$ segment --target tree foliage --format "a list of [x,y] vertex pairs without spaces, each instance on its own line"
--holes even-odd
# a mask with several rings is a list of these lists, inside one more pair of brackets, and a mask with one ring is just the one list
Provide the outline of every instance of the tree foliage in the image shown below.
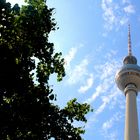
[[[57,140],[81,140],[81,134],[85,132],[82,127],[74,127],[73,122],[76,121],[81,121],[86,122],[85,114],[87,114],[90,110],[90,106],[86,104],[80,104],[74,99],[68,102],[67,106],[63,109],[61,109],[56,105],[51,102],[55,100],[55,96],[52,89],[49,84],[50,75],[56,73],[57,75],[57,80],[60,82],[65,75],[64,64],[64,59],[60,56],[63,54],[54,52],[54,44],[49,42],[48,37],[49,33],[53,30],[56,30],[56,23],[52,16],[53,12],[53,8],[48,8],[46,1],[42,0],[26,0],[27,5],[20,7],[16,3],[12,8],[9,2],[8,4],[5,0],[0,0],[0,140],[28,140],[26,139],[34,140],[43,140],[53,138]],[[32,58],[37,58],[39,62],[36,66],[35,59]],[[37,85],[34,81],[35,74]],[[37,71],[34,73],[35,69]]]

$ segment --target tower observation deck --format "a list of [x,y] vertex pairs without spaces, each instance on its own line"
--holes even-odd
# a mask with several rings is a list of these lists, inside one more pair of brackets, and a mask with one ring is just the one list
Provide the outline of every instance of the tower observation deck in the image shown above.
[[126,98],[126,105],[125,122],[125,129],[124,140],[139,140],[138,120],[137,109],[136,100],[137,94],[140,90],[140,68],[137,64],[137,60],[135,56],[132,55],[131,44],[130,26],[129,24],[128,39],[128,56],[125,57],[123,61],[123,65],[121,69],[117,72],[115,79],[117,85],[120,90],[125,94]]

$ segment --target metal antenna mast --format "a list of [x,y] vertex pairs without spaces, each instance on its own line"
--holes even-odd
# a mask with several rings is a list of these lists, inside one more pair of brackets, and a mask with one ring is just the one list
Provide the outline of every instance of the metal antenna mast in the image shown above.
[[130,23],[128,26],[128,55],[131,56],[132,55],[131,42],[131,38],[130,27]]

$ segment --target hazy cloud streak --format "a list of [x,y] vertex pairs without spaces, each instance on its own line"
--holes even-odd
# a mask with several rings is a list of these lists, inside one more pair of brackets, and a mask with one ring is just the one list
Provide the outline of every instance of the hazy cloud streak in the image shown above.
[[110,0],[103,0],[101,1],[101,5],[103,12],[103,18],[105,22],[104,27],[109,31],[113,29],[115,26],[115,30],[116,29],[125,24],[128,22],[130,15],[135,13],[135,9],[133,5],[127,0],[125,0],[115,3],[114,1]]
[[93,74],[89,74],[89,76],[87,80],[86,81],[85,85],[81,86],[78,91],[78,92],[83,93],[84,93],[92,87],[94,79],[93,76]]

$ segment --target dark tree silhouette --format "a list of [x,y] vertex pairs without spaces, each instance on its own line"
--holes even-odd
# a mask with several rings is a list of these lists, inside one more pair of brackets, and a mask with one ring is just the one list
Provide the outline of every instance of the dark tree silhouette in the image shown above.
[[[16,3],[12,8],[9,2],[8,4],[5,0],[0,0],[0,140],[47,140],[53,138],[57,140],[78,140],[82,139],[81,135],[85,131],[80,127],[75,127],[73,124],[74,121],[80,121],[85,122],[87,121],[85,115],[91,110],[89,104],[80,104],[74,99],[68,102],[67,106],[65,108],[61,109],[53,103],[56,99],[52,89],[49,84],[49,78],[51,74],[56,73],[57,75],[57,80],[60,82],[65,75],[64,64],[64,60],[61,56],[61,53],[54,53],[54,44],[48,41],[48,36],[51,31],[57,29],[55,21],[52,17],[53,12],[53,8],[48,8],[46,1],[42,0],[26,0],[27,5],[20,7]],[[38,63],[36,65],[34,58],[38,59]],[[36,81],[34,82],[34,77],[36,77]]]

